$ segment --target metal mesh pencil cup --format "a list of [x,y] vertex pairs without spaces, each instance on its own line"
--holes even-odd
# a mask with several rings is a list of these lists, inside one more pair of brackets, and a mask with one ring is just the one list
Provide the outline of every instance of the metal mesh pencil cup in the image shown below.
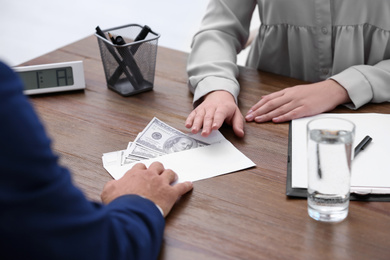
[[[103,30],[107,37],[102,37],[101,35],[95,34],[97,38],[106,79],[107,87],[123,96],[130,96],[135,94],[153,89],[157,51],[158,38],[161,36],[150,29],[144,39],[136,40],[144,27],[137,24],[130,24],[128,25]],[[111,39],[108,35],[109,32]]]

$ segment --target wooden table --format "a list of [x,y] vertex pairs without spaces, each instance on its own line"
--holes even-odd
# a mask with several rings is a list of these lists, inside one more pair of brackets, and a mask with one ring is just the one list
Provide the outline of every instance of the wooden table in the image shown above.
[[[365,202],[351,201],[349,217],[341,223],[329,224],[314,221],[308,216],[306,200],[288,198],[285,194],[288,136],[289,123],[276,124],[270,123],[246,123],[246,138],[240,139],[234,136],[230,127],[223,127],[221,131],[236,147],[257,164],[257,167],[235,173],[195,182],[193,191],[181,198],[166,220],[166,229],[160,259],[367,259],[390,259],[390,202]],[[129,141],[133,141],[138,134],[154,116],[180,130],[185,131],[184,122],[192,107],[192,95],[187,88],[186,53],[159,47],[158,52],[154,90],[129,97],[123,97],[107,89],[96,37],[92,36],[30,61],[24,65],[83,60],[86,80],[86,90],[75,92],[30,97],[54,142],[53,147],[61,158],[61,163],[71,169],[76,185],[80,187],[90,199],[100,201],[100,193],[104,184],[113,178],[103,169],[101,157],[103,153],[125,149]],[[240,108],[243,114],[263,95],[287,87],[302,83],[297,80],[240,67],[242,91],[239,97]],[[390,103],[377,105],[371,104],[363,107],[357,112],[371,112],[390,113]],[[344,108],[337,108],[334,112],[355,112]]]

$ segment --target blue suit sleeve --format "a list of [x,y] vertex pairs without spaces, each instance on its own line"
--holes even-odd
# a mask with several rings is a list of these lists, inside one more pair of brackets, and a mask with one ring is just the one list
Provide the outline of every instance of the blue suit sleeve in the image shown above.
[[29,101],[23,94],[23,84],[14,72],[4,64],[0,62],[0,224],[0,259],[147,259],[157,259],[161,245],[165,221],[153,202],[135,195],[122,196],[107,205],[87,200],[81,191],[73,185],[69,171],[58,164],[58,158],[51,149],[51,142],[45,132],[44,128]]

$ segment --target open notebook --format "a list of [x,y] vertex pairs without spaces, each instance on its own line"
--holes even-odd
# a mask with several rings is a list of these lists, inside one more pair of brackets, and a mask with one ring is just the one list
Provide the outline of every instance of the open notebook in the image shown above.
[[363,113],[337,114],[327,113],[311,117],[294,120],[290,123],[288,160],[288,171],[286,187],[286,195],[293,197],[306,197],[307,181],[307,164],[306,137],[307,133],[306,126],[309,121],[315,118],[324,117],[333,117],[344,118],[354,122],[356,126],[355,135],[354,148],[367,135],[371,136],[373,140],[367,148],[359,153],[357,157],[353,159],[351,174],[351,200],[386,201],[390,201],[390,114]]

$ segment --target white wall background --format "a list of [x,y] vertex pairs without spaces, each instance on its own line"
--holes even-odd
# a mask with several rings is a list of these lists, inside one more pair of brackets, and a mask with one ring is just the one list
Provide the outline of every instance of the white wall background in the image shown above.
[[[49,52],[95,33],[95,27],[98,25],[103,29],[134,23],[150,26],[155,31],[161,34],[158,44],[167,47],[183,51],[189,52],[192,37],[198,29],[209,0],[74,0],[60,1],[56,0],[0,0],[0,59],[12,66],[16,65]],[[239,57],[239,63],[243,64],[246,54],[245,50]],[[256,18],[253,27],[260,23]]]

